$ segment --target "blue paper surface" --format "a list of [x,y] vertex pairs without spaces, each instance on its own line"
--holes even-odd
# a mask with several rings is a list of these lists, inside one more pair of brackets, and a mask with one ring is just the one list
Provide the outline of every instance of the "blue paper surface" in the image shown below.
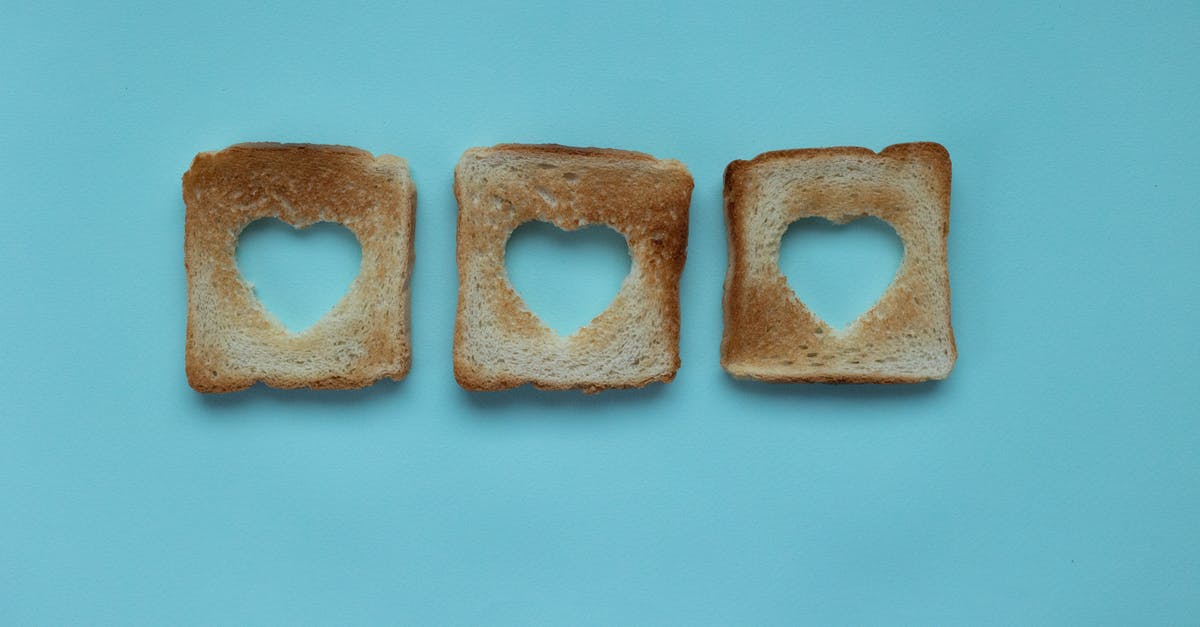
[[[1200,616],[1200,332],[1200,167],[1200,7],[1198,3],[737,3],[674,2],[552,3],[8,3],[0,20],[0,250],[0,622],[11,624],[817,625],[1190,624]],[[450,353],[456,294],[453,166],[466,147],[510,141],[624,147],[685,161],[696,179],[682,301],[682,368],[672,384],[593,397],[519,390],[483,396],[462,392],[452,379]],[[414,364],[409,378],[356,392],[250,391],[220,397],[195,394],[184,380],[185,285],[180,179],[195,153],[250,139],[345,144],[408,158],[419,193],[413,297]],[[941,141],[955,163],[949,253],[958,365],[946,382],[906,387],[774,386],[732,381],[717,365],[726,249],[720,178],[727,162],[777,148],[888,144],[917,140]]]

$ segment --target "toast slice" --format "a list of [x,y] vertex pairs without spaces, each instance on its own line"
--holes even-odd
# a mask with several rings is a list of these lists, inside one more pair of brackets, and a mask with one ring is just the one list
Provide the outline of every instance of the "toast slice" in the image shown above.
[[[456,168],[454,190],[459,205],[457,250],[459,294],[453,350],[455,379],[467,390],[499,390],[530,383],[541,389],[579,388],[590,393],[612,388],[639,387],[655,381],[671,382],[679,366],[679,281],[686,255],[689,204],[694,181],[684,165],[674,160],[659,160],[647,154],[620,150],[541,145],[502,144],[489,148],[473,148],[465,152]],[[591,224],[605,224],[625,236],[632,258],[631,269],[610,306],[587,325],[568,337],[559,336],[530,311],[510,283],[505,268],[505,246],[515,227],[530,220],[542,220],[569,231]]]
[[[936,142],[892,145],[879,153],[856,147],[790,150],[764,153],[749,161],[734,161],[726,168],[724,189],[729,255],[724,297],[724,333],[721,346],[721,366],[736,377],[775,382],[896,383],[946,378],[956,361],[957,353],[950,320],[950,295],[947,262],[947,243],[952,163],[946,150]],[[835,330],[812,313],[791,290],[779,267],[780,239],[789,225],[798,219],[816,216],[841,224],[868,215],[888,222],[901,238],[906,252],[893,282],[875,304],[843,330]]]
[[[409,285],[413,256],[415,190],[405,160],[388,154],[376,157],[361,149],[339,146],[263,143],[234,145],[221,151],[198,153],[182,181],[185,204],[185,259],[188,281],[186,368],[189,384],[200,392],[227,392],[246,388],[259,381],[278,388],[358,388],[382,378],[402,379],[411,363]],[[299,229],[320,221],[340,222],[356,235],[362,250],[361,269],[345,295],[325,316],[303,332],[291,333],[263,307],[237,268],[235,254],[240,232],[252,221],[273,216]]]

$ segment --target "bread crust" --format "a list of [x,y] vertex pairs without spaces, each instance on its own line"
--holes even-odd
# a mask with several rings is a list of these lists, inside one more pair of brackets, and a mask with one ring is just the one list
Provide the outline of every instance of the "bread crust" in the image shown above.
[[[412,262],[416,194],[405,160],[388,154],[377,157],[354,147],[310,144],[241,143],[217,152],[199,153],[182,179],[185,205],[185,263],[188,279],[188,316],[186,346],[186,370],[189,384],[199,392],[228,392],[246,388],[259,381],[276,388],[348,389],[366,386],[381,378],[402,379],[411,365],[409,290]],[[355,234],[363,251],[360,271],[344,297],[322,319],[304,331],[290,334],[259,302],[237,268],[235,254],[239,234],[251,221],[273,216],[299,229],[324,220],[341,223]]]
[[[542,390],[581,389],[588,393],[672,381],[679,366],[679,280],[686,257],[688,214],[693,180],[681,163],[627,150],[544,145],[502,144],[488,148],[473,148],[465,152],[456,169],[454,192],[459,205],[457,252],[459,293],[454,340],[454,374],[464,390],[495,391],[530,384]],[[562,339],[527,308],[508,280],[504,264],[505,244],[519,224],[540,219],[568,231],[592,224],[605,224],[625,236],[632,258],[631,271],[611,305],[577,333]],[[560,363],[561,368],[550,374],[539,366]]]
[[[847,147],[781,150],[731,162],[725,170],[724,189],[729,259],[723,302],[725,324],[721,347],[721,366],[736,377],[783,383],[911,383],[947,377],[958,356],[950,320],[950,296],[947,257],[951,177],[951,163],[947,150],[938,143],[920,142],[892,145],[877,153],[867,148]],[[790,223],[805,217],[821,217],[841,223],[871,215],[890,223],[905,244],[905,259],[895,279],[876,304],[840,333],[819,319],[797,298],[779,269],[779,238]],[[931,366],[912,369],[894,358],[897,350],[930,355]],[[869,179],[849,184],[831,182],[842,173],[874,168]],[[770,251],[766,260],[754,254],[765,247]],[[777,193],[769,204],[764,202],[767,193]],[[783,205],[775,210],[765,208],[768,204]]]

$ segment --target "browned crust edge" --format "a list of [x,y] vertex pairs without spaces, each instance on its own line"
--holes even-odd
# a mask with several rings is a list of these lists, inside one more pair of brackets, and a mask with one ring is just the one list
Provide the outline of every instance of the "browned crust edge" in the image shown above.
[[227,384],[215,383],[209,378],[201,376],[194,379],[190,374],[193,364],[189,358],[188,368],[189,372],[189,385],[196,391],[206,393],[228,393],[247,389],[258,383],[277,389],[349,390],[364,388],[385,379],[396,381],[402,380],[409,370],[409,366],[375,377],[333,376],[317,379],[304,379],[269,376],[240,378]]
[[932,381],[944,380],[950,371],[947,371],[946,375],[940,376],[858,375],[786,375],[739,373],[729,373],[738,380],[752,380],[766,383],[823,384],[914,384]]
[[642,161],[660,161],[656,157],[643,152],[621,149],[594,147],[580,147],[557,144],[531,144],[506,143],[484,148],[489,151],[534,154],[546,154],[588,157],[600,157],[609,159],[618,158],[624,158]]
[[579,390],[588,395],[610,390],[625,389],[639,389],[653,383],[668,383],[674,380],[679,366],[677,358],[675,368],[668,372],[627,382],[615,383],[588,381],[577,381],[566,385],[533,378],[517,377],[494,377],[478,376],[466,369],[460,370],[456,359],[454,371],[456,380],[464,390],[474,392],[497,392],[516,388],[526,385],[545,391],[558,391]]

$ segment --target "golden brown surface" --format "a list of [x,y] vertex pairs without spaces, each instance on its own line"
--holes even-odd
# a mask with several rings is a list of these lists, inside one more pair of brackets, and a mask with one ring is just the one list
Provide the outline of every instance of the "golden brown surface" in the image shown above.
[[[252,143],[235,145],[218,152],[199,153],[182,181],[185,204],[185,263],[188,277],[187,374],[190,385],[201,392],[226,392],[245,388],[260,380],[276,388],[359,388],[382,378],[402,379],[411,362],[408,282],[411,273],[415,192],[404,159],[387,155],[374,158],[370,153],[351,147],[301,144]],[[361,270],[342,300],[312,327],[300,333],[290,333],[261,305],[238,270],[235,255],[239,234],[250,223],[263,217],[276,217],[299,229],[320,221],[340,222],[355,234],[362,248]]]
[[[846,147],[768,152],[748,161],[733,161],[726,169],[724,190],[730,260],[724,295],[725,328],[721,348],[721,365],[735,376],[775,382],[876,383],[914,382],[947,376],[957,356],[950,321],[950,299],[946,253],[949,213],[951,166],[946,149],[932,142],[893,145],[877,154],[865,148]],[[790,288],[778,265],[780,239],[789,224],[804,217],[821,217],[841,223],[863,216],[875,216],[891,224],[905,245],[904,259],[895,279],[878,302],[842,331],[835,330],[811,313]]]
[[[672,380],[679,365],[679,279],[686,256],[688,214],[693,179],[682,164],[630,151],[559,146],[509,144],[467,150],[456,169],[455,192],[459,205],[457,254],[460,286],[454,343],[454,368],[457,381],[468,390],[498,390],[529,383],[543,389],[580,388],[588,392]],[[632,259],[630,272],[610,307],[570,337],[559,337],[530,311],[509,282],[504,265],[506,243],[514,228],[529,220],[543,220],[569,231],[590,224],[606,224],[626,237]]]

